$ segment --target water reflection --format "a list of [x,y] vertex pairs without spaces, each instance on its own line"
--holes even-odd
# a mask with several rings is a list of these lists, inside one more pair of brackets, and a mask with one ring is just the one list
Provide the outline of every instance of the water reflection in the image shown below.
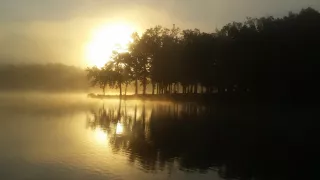
[[288,173],[297,167],[289,163],[288,146],[288,141],[284,135],[286,132],[281,129],[281,131],[273,126],[271,121],[264,121],[270,117],[265,115],[264,119],[256,114],[257,110],[252,107],[244,107],[240,108],[227,107],[227,111],[221,108],[218,111],[216,107],[210,106],[205,107],[190,103],[183,104],[169,103],[162,104],[156,103],[144,103],[140,104],[120,102],[118,106],[103,106],[97,110],[93,110],[88,117],[86,125],[96,131],[98,141],[104,141],[108,143],[112,149],[113,153],[119,153],[126,157],[131,164],[138,163],[143,170],[149,172],[154,172],[166,170],[172,172],[176,164],[180,170],[187,171],[197,171],[203,173],[210,171],[217,171],[222,178],[250,179],[276,178],[289,179]]
[[123,133],[123,123],[122,125],[119,121],[116,126],[116,134],[118,135],[122,135]]
[[108,135],[107,132],[100,128],[96,128],[95,131],[95,138],[97,142],[102,144],[106,143],[108,139]]

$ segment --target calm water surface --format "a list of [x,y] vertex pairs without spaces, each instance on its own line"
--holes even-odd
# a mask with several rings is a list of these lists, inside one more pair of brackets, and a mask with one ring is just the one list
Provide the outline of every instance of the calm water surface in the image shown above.
[[[229,106],[227,111],[220,110],[214,106],[204,106],[191,103],[156,102],[105,100],[88,99],[85,95],[0,95],[0,179],[21,180],[33,180],[60,179],[64,180],[135,179],[198,179],[286,179],[288,173],[291,169],[288,152],[288,131],[277,134],[278,130],[269,124],[256,121],[255,110],[251,109],[249,114]],[[279,127],[286,125],[284,121]]]

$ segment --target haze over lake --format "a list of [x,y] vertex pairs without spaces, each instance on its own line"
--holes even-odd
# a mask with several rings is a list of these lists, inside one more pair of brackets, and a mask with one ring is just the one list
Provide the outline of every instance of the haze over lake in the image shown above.
[[[89,99],[83,94],[22,94],[1,95],[0,120],[0,176],[4,179],[16,180],[29,179],[81,179],[219,179],[232,178],[255,179],[276,178],[287,179],[304,171],[304,167],[298,167],[296,163],[301,162],[300,156],[295,156],[295,161],[290,160],[294,154],[304,148],[301,143],[304,130],[311,127],[300,127],[295,119],[284,114],[278,114],[278,118],[273,116],[272,112],[247,105],[240,110],[236,105],[221,107],[188,103],[145,101],[126,101]],[[294,117],[305,116],[308,112],[296,112]],[[287,150],[294,145],[296,149],[291,149],[288,155]],[[290,121],[291,125],[286,128],[282,128]],[[275,123],[279,118],[288,119]],[[267,121],[271,117],[276,119]],[[268,112],[270,114],[258,114]]]
[[263,180],[320,179],[318,167],[318,146],[320,90],[318,86],[320,79],[320,56],[318,45],[320,41],[320,0],[164,0],[0,0],[0,180],[215,180]]

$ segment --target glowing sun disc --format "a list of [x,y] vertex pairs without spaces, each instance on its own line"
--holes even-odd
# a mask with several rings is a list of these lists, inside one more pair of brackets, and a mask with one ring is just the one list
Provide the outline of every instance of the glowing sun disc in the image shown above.
[[103,67],[110,59],[113,51],[124,52],[128,51],[128,45],[132,40],[131,36],[134,31],[132,27],[126,24],[109,24],[101,27],[94,31],[91,40],[88,44],[86,48],[86,58],[89,62],[87,63],[91,66]]

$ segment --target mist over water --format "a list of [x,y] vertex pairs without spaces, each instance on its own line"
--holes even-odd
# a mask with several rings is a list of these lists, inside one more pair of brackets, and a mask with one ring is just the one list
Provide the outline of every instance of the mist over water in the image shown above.
[[[305,121],[303,125],[296,120],[302,117],[312,119],[312,114],[302,111],[290,114],[273,114],[277,112],[248,105],[230,105],[226,106],[204,105],[193,103],[177,103],[173,102],[101,100],[87,98],[85,94],[19,94],[0,94],[0,177],[13,180],[28,179],[156,179],[226,179],[230,178],[241,179],[288,179],[306,171],[308,165],[303,158],[307,150],[307,140],[301,140],[308,137],[306,131],[312,132],[312,127]],[[304,168],[298,165],[304,162]]]
[[[0,152],[0,176],[5,179],[118,179],[149,179],[153,177],[156,179],[162,179],[168,176],[167,171],[161,173],[149,172],[145,171],[142,165],[131,163],[127,153],[122,153],[116,150],[116,146],[111,143],[116,138],[125,138],[129,132],[125,125],[123,117],[119,123],[112,121],[113,126],[112,133],[108,134],[103,125],[97,124],[95,127],[95,122],[90,120],[94,117],[94,112],[98,112],[104,107],[111,111],[119,108],[119,100],[107,100],[103,101],[88,99],[85,94],[29,94],[1,94],[0,123],[0,141],[1,145]],[[143,102],[131,101],[121,105],[124,109],[126,106],[128,114],[132,115],[134,109],[137,105],[137,117],[141,120],[142,106]],[[146,103],[146,108],[145,112],[149,122],[152,107],[152,103]],[[177,174],[172,177],[182,178],[187,176],[176,168]],[[138,155],[134,156],[140,158]]]
[[266,0],[243,0],[227,3],[217,0],[188,1],[168,0],[131,1],[125,0],[118,2],[105,1],[71,0],[67,2],[60,0],[1,0],[0,10],[0,180],[147,180],[151,179],[194,180],[270,180],[319,179],[318,161],[319,127],[319,83],[320,55],[315,45],[320,41],[320,3],[310,0],[301,3],[285,0],[270,2]]

